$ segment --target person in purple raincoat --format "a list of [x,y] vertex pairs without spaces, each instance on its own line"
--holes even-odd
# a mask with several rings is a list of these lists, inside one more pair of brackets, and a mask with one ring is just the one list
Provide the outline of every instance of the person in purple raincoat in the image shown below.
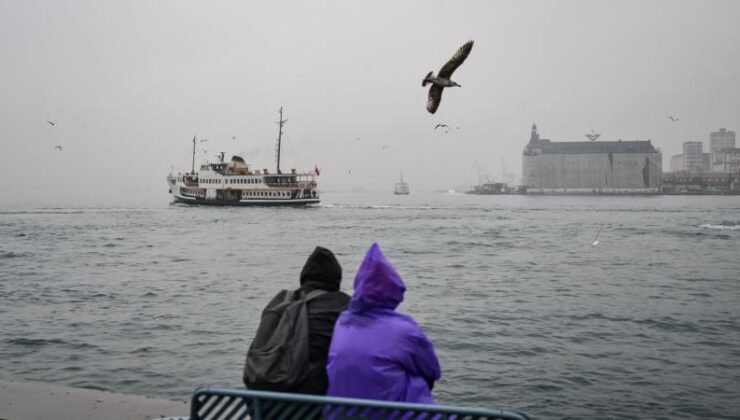
[[327,369],[329,384],[327,395],[332,396],[404,402],[433,404],[434,400],[431,393],[434,383],[441,375],[440,366],[432,344],[412,317],[395,311],[403,299],[405,286],[399,274],[381,252],[377,243],[373,243],[360,266],[354,280],[354,292],[348,308],[341,313],[336,323],[330,348]]

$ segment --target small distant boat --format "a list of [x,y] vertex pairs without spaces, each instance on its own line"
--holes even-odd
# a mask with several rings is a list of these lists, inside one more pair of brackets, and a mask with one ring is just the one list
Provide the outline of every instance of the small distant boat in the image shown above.
[[394,190],[394,194],[399,195],[406,195],[410,194],[409,187],[408,183],[404,181],[402,173],[400,175],[400,182],[396,183],[395,186]]

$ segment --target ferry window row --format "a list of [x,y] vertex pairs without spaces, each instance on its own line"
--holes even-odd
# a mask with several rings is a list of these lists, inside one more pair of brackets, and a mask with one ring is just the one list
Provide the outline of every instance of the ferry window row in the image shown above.
[[262,191],[256,191],[258,192],[250,191],[245,191],[244,194],[249,197],[290,197],[290,193],[288,192],[284,192]]
[[[225,179],[226,184],[256,184],[261,183],[261,179]],[[222,180],[218,179],[203,179],[199,182],[206,184],[220,184]]]
[[227,179],[226,182],[228,184],[253,184],[260,183],[261,179]]

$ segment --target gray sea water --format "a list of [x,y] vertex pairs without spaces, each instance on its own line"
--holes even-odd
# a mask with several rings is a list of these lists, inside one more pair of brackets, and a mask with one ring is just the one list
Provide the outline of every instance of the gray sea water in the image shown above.
[[[620,416],[648,418],[740,418],[740,197],[579,197],[479,196],[421,193],[404,196],[375,193],[324,193],[321,207],[300,209],[210,208],[162,204],[151,208],[90,208],[0,209],[0,376],[185,400],[198,384],[239,386],[246,348],[256,329],[261,309],[279,289],[297,287],[299,270],[316,244],[333,249],[344,267],[343,290],[351,293],[354,273],[367,247],[375,240],[404,277],[408,289],[400,310],[413,315],[436,345],[444,375],[433,391],[438,401],[448,404],[518,409],[538,418],[615,418]],[[592,245],[596,232],[603,223],[598,245]]]

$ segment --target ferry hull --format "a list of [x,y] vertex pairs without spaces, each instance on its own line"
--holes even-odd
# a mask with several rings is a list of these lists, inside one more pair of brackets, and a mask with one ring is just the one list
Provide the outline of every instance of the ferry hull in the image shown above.
[[233,207],[298,207],[319,204],[320,200],[317,198],[295,199],[275,200],[262,200],[258,199],[240,200],[224,200],[197,198],[193,198],[174,195],[174,202],[179,203],[193,205],[204,205],[208,206]]

